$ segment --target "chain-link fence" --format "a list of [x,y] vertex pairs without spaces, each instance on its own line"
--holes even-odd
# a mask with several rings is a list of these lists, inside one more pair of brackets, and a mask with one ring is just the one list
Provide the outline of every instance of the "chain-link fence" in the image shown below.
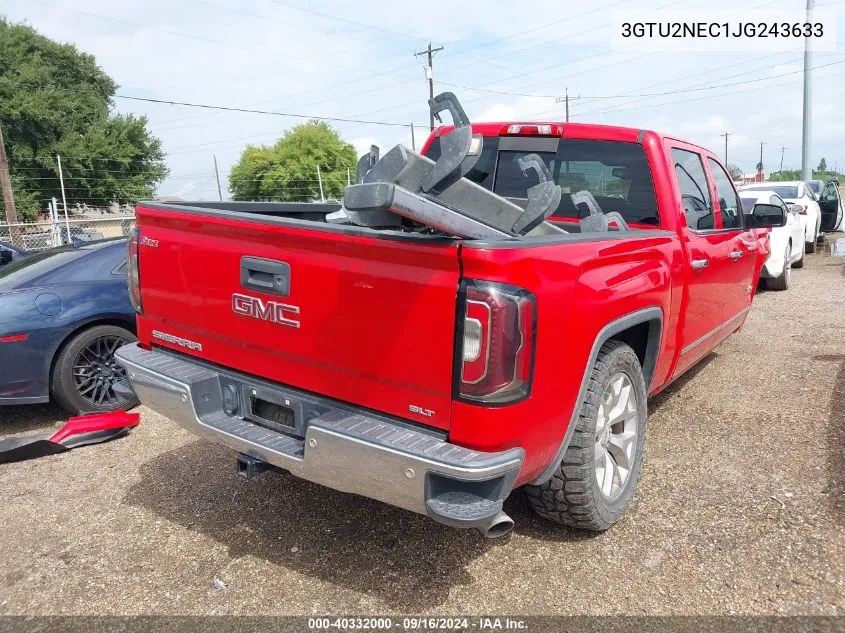
[[27,251],[35,251],[71,243],[77,243],[108,238],[126,236],[134,225],[135,220],[134,216],[121,216],[117,217],[72,217],[67,220],[63,219],[11,224],[0,222],[0,241]]

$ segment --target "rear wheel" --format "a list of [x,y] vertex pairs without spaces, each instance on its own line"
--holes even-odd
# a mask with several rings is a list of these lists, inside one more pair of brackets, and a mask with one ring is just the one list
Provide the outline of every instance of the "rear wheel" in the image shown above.
[[800,259],[793,263],[792,266],[794,268],[804,268],[805,249],[805,245],[802,241],[801,248],[801,254]]
[[631,347],[619,341],[611,340],[603,345],[593,367],[574,432],[560,465],[548,482],[524,488],[533,510],[549,520],[585,530],[605,531],[618,521],[632,502],[639,473],[642,467],[647,414],[645,385],[639,360]]
[[767,289],[782,291],[788,289],[790,281],[791,265],[789,259],[790,258],[791,244],[787,246],[784,256],[784,267],[781,275],[776,278],[769,278],[765,279],[765,284]]
[[57,357],[51,379],[51,391],[56,402],[65,409],[74,414],[132,408],[139,403],[131,391],[124,369],[115,363],[114,352],[123,345],[138,340],[129,330],[113,325],[97,325],[82,331],[67,342]]
[[816,241],[815,239],[811,240],[813,241],[805,242],[805,253],[811,253],[811,254],[816,252]]

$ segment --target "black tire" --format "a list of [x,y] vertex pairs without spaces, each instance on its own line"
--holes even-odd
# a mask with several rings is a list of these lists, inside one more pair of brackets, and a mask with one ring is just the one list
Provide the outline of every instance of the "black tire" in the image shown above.
[[[639,360],[631,347],[619,341],[609,340],[602,346],[592,369],[587,389],[570,443],[558,468],[546,484],[525,486],[526,496],[533,510],[546,519],[569,526],[590,531],[605,531],[618,521],[633,501],[638,476],[642,468],[647,417],[646,390]],[[597,425],[601,404],[611,386],[611,379],[620,374],[626,375],[636,396],[636,436],[632,444],[634,449],[627,479],[617,494],[609,498],[602,493],[596,470],[596,456],[598,450]]]
[[[136,398],[123,392],[115,393],[106,383],[126,380],[124,370],[114,363],[114,350],[123,344],[138,341],[133,333],[121,327],[110,325],[97,325],[79,332],[63,345],[55,361],[51,377],[51,393],[58,404],[72,414],[78,414],[131,408],[139,404]],[[84,364],[97,365],[96,369],[84,369]],[[91,348],[102,350],[95,354]]]
[[803,268],[804,266],[805,254],[805,246],[803,242],[802,243],[802,250],[800,259],[795,262],[792,264],[792,268]]
[[788,244],[784,258],[784,268],[780,276],[776,278],[765,278],[765,285],[768,290],[784,291],[788,289],[790,280],[790,273],[789,254],[791,250],[791,245]]
[[805,242],[805,253],[809,253],[811,254],[816,252],[816,243],[815,238],[813,241],[809,242]]

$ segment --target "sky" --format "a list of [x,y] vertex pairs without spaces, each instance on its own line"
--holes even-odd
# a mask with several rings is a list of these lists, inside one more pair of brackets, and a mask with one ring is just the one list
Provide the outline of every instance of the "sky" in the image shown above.
[[[724,132],[729,132],[728,160],[753,173],[762,148],[766,171],[801,167],[803,52],[762,49],[689,51],[671,41],[653,52],[618,44],[619,11],[647,22],[672,11],[701,9],[698,0],[602,0],[587,2],[456,0],[446,4],[366,0],[353,3],[307,0],[7,0],[0,11],[10,22],[24,22],[49,37],[93,54],[102,68],[119,84],[120,95],[362,121],[330,123],[361,154],[374,142],[385,151],[399,142],[411,146],[411,124],[418,149],[428,134],[428,93],[423,58],[412,55],[431,43],[446,47],[434,56],[435,91],[455,91],[472,121],[564,120],[564,93],[570,94],[570,120],[653,129],[705,146],[724,156]],[[219,164],[223,199],[229,198],[227,175],[246,145],[271,144],[303,118],[265,114],[225,112],[117,98],[115,109],[148,117],[151,131],[162,140],[171,174],[159,187],[158,195],[200,200],[218,199],[213,159]],[[845,171],[845,0],[819,0],[832,38],[813,58],[813,167],[824,157],[829,167]],[[716,17],[753,11],[772,20],[785,19],[806,6],[804,0],[708,0],[706,10]]]

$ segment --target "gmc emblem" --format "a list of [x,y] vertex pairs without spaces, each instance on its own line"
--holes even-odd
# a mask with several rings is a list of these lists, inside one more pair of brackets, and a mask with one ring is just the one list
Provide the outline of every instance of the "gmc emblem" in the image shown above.
[[300,314],[300,307],[272,301],[264,301],[260,298],[234,293],[232,297],[232,312],[238,314],[295,328],[300,328],[300,321],[296,318],[290,316]]

